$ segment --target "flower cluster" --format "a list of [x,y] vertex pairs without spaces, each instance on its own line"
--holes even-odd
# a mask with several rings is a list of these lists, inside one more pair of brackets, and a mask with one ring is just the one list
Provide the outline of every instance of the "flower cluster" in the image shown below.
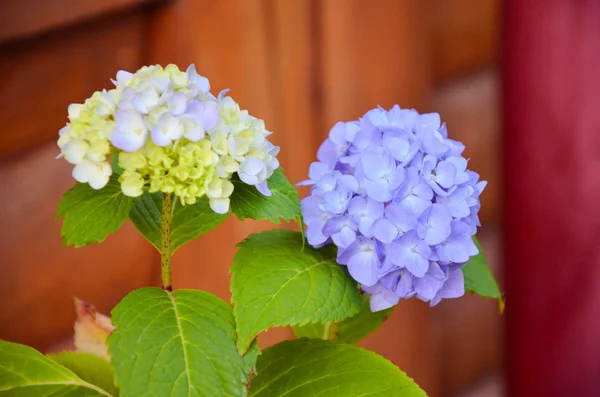
[[379,108],[369,111],[358,121],[337,123],[331,130],[328,138],[321,146],[317,155],[319,161],[310,164],[309,180],[300,184],[312,185],[310,193],[301,203],[309,243],[317,248],[332,242],[338,247],[338,263],[347,266],[350,274],[371,296],[372,311],[382,310],[394,305],[402,298],[416,297],[435,305],[443,298],[452,298],[464,295],[464,280],[461,268],[478,251],[471,237],[479,225],[478,213],[480,206],[479,196],[487,182],[479,182],[479,175],[467,169],[467,160],[461,155],[465,145],[448,138],[445,124],[441,125],[438,113],[420,114],[414,110],[402,109],[396,105],[389,111]]
[[142,195],[144,191],[174,193],[185,204],[194,204],[199,197],[206,195],[213,211],[225,214],[229,209],[229,198],[233,191],[233,185],[230,180],[234,173],[246,184],[253,185],[264,195],[271,195],[266,182],[279,165],[276,158],[279,148],[270,143],[267,138],[270,133],[265,128],[263,121],[251,116],[223,91],[216,97],[210,93],[209,80],[197,74],[193,64],[184,73],[174,65],[143,67],[134,74],[120,70],[114,83],[116,88],[95,93],[82,104],[69,105],[69,122],[59,133],[58,145],[64,158],[74,165],[73,176],[77,181],[88,184],[95,189],[105,187],[112,173],[111,159],[116,153],[123,171],[119,178],[123,194],[134,197]]

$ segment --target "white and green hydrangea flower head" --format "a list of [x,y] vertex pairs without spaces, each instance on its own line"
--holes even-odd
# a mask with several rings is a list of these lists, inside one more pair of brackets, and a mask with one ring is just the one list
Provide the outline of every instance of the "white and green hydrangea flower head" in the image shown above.
[[223,91],[217,96],[211,95],[209,80],[198,74],[192,64],[185,73],[172,64],[164,68],[158,65],[143,67],[134,73],[118,71],[114,89],[96,92],[82,104],[71,104],[68,109],[69,123],[59,131],[58,144],[62,157],[74,166],[72,175],[78,182],[87,183],[96,190],[106,186],[113,171],[111,164],[113,156],[118,155],[119,165],[123,170],[119,180],[124,195],[135,197],[142,195],[144,191],[174,193],[183,204],[194,204],[198,198],[206,195],[213,210],[218,213],[226,213],[229,209],[229,198],[235,188],[230,179],[236,174],[242,182],[255,186],[263,195],[270,196],[267,180],[279,166],[276,156],[279,151],[267,138],[271,133],[265,129],[264,121],[251,116]]

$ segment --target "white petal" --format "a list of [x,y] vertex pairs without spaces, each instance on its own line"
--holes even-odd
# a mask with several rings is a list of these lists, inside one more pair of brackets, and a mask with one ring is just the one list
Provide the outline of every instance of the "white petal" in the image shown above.
[[172,141],[180,138],[183,134],[183,130],[178,118],[168,111],[162,115],[156,125],[152,129],[151,136],[154,143],[159,146],[166,146],[170,145]]
[[138,134],[130,132],[125,132],[119,129],[115,128],[112,132],[111,137],[111,141],[114,146],[124,151],[129,152],[133,152],[138,150],[143,147],[147,136],[147,131],[144,130],[144,134]]
[[125,84],[131,80],[133,76],[133,74],[129,72],[123,70],[119,70],[121,71],[118,71],[116,76],[118,84],[115,85],[120,85]]
[[140,112],[145,114],[155,107],[159,104],[159,97],[155,89],[149,88],[141,92],[137,93],[133,98],[132,103],[133,107]]
[[151,132],[151,137],[153,142],[158,146],[165,147],[165,146],[169,146],[172,142],[168,135],[163,132],[157,124],[156,126],[154,126]]
[[259,181],[258,177],[254,175],[251,175],[238,171],[238,175],[243,182],[249,185],[256,185]]
[[104,187],[108,183],[109,179],[109,175],[105,175],[104,173],[100,172],[99,173],[94,175],[92,179],[90,179],[89,184],[93,189],[98,190]]
[[93,175],[94,170],[93,169],[93,163],[87,160],[83,160],[83,161],[75,166],[72,171],[72,175],[75,180],[82,183],[87,183]]
[[70,141],[62,150],[62,154],[63,152],[65,158],[69,163],[74,164],[79,164],[85,156],[89,146],[85,141],[81,140]]
[[205,131],[202,127],[198,125],[194,125],[192,128],[188,129],[184,132],[184,136],[188,139],[193,142],[196,142],[201,139],[205,137]]
[[106,185],[112,172],[110,165],[106,162],[98,163],[94,163],[88,160],[84,159],[81,163],[75,166],[72,173],[73,177],[79,182],[84,183],[88,182],[90,186],[95,189],[100,189]]
[[209,202],[211,209],[215,212],[219,214],[224,214],[228,212],[229,208],[230,201],[229,198],[220,198],[218,199],[210,199]]
[[130,152],[138,150],[145,144],[148,132],[145,126],[142,116],[136,111],[132,109],[120,109],[115,114],[115,127],[112,132],[111,139],[113,146],[125,151]]
[[240,164],[240,170],[244,173],[250,175],[255,175],[259,174],[261,170],[265,169],[265,164],[259,159],[255,157],[249,156],[245,161]]
[[206,94],[210,91],[210,84],[207,78],[200,75],[196,72],[195,65],[191,64],[186,71],[188,78],[191,83],[196,85],[199,91]]
[[175,115],[180,115],[185,112],[187,99],[186,95],[180,92],[176,92],[167,100],[169,110]]
[[77,119],[83,106],[82,104],[70,104],[68,108],[68,116],[70,120]]

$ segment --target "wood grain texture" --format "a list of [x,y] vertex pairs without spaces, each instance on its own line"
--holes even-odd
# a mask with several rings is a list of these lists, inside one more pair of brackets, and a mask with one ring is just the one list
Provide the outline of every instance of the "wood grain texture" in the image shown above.
[[500,20],[502,0],[426,0],[429,31],[429,37],[431,44],[431,62],[433,75],[436,81],[446,81],[454,77],[467,74],[478,69],[489,65],[498,59],[499,47]]
[[399,1],[391,0],[371,2],[367,8],[361,0],[333,0],[320,3],[322,7],[320,26],[322,37],[321,63],[322,73],[320,77],[323,99],[323,122],[319,129],[320,138],[324,138],[335,121],[355,119],[377,105],[389,107],[396,103],[403,107],[414,107],[422,111],[429,100],[429,89],[432,82],[428,57],[429,52],[426,27],[424,23],[426,9],[422,2],[405,0]]
[[143,15],[135,14],[128,14],[120,17],[96,22],[96,23],[71,29],[20,45],[11,46],[0,50],[0,73],[3,77],[0,81],[0,125],[4,126],[2,133],[4,142],[0,147],[0,157],[19,152],[56,139],[59,130],[67,121],[67,108],[70,103],[82,102],[95,91],[111,86],[110,78],[114,76],[119,69],[136,69],[142,65]]
[[159,2],[161,0],[108,0],[96,1],[74,0],[4,0],[0,6],[0,43],[18,39],[30,38],[52,29],[61,28],[71,24],[80,22],[146,4]]

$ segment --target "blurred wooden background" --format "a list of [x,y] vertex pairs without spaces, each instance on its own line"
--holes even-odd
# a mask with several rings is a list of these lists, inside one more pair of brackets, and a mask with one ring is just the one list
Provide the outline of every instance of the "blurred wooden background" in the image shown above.
[[[159,282],[159,261],[156,253],[129,224],[102,244],[76,249],[61,246],[60,223],[53,218],[59,198],[73,183],[67,163],[54,160],[58,150],[55,144],[57,133],[66,121],[67,105],[82,101],[94,91],[108,86],[118,69],[133,71],[144,64],[175,63],[184,68],[193,61],[200,73],[210,78],[214,92],[230,87],[232,96],[255,116],[265,119],[275,142],[282,147],[280,160],[292,182],[303,180],[319,144],[337,120],[353,120],[375,105],[390,106],[395,103],[422,111],[438,111],[447,122],[451,137],[465,141],[471,167],[491,182],[483,197],[483,241],[494,265],[498,264],[499,179],[498,94],[497,70],[500,0],[174,0],[170,1],[146,0],[4,0],[0,5],[0,118],[3,142],[0,146],[0,253],[0,338],[49,349],[70,338],[74,314],[71,298],[75,294],[106,312],[130,290]],[[398,364],[433,396],[453,395],[474,385],[502,364],[502,327],[495,303],[472,296],[445,302],[432,310],[420,302],[401,302],[384,328],[363,343]],[[174,258],[174,288],[200,288],[229,299],[229,268],[236,244],[251,232],[272,227],[260,222],[239,222],[232,217],[218,229],[181,249]],[[260,339],[263,346],[292,336],[288,329],[275,329]]]

